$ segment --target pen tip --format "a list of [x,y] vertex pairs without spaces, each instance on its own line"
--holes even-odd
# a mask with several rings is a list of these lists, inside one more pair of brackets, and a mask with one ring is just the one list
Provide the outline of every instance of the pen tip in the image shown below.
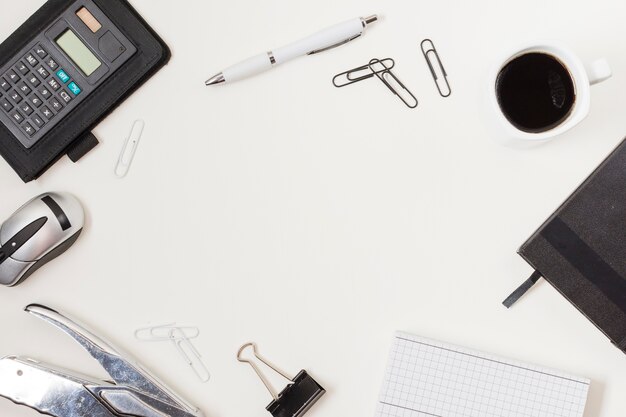
[[379,20],[379,19],[378,15],[373,15],[363,18],[363,21],[366,26],[371,24]]
[[222,73],[220,73],[207,80],[205,84],[208,86],[221,84],[225,82],[226,81]]

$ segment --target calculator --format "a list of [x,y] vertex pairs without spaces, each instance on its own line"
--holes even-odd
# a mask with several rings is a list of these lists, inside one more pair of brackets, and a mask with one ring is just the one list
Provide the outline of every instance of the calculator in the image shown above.
[[30,149],[50,131],[64,122],[64,118],[79,106],[136,53],[137,49],[115,24],[90,0],[79,0],[74,2],[40,33],[33,33],[32,40],[0,69],[0,120],[26,149]]

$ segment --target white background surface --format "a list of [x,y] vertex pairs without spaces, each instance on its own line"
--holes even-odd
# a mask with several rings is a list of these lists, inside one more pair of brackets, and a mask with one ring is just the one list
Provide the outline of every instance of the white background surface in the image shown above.
[[[6,164],[0,164],[0,218],[7,218],[20,204],[40,193],[56,189],[72,192],[84,202],[89,215],[84,235],[70,251],[17,288],[0,289],[0,354],[20,354],[104,377],[88,355],[63,334],[21,311],[30,302],[44,303],[81,319],[103,335],[140,357],[142,362],[210,416],[264,416],[269,396],[250,368],[235,362],[238,346],[253,339],[267,356],[293,374],[305,367],[330,391],[309,416],[373,416],[393,331],[401,330],[555,368],[593,379],[586,417],[619,417],[626,409],[626,360],[616,348],[549,285],[542,282],[510,312],[499,304],[532,270],[515,254],[518,247],[626,135],[625,3],[620,1],[388,1],[356,0],[303,2],[286,0],[204,1],[133,0],[134,5],[173,48],[172,62],[94,131],[103,143],[76,166],[64,159],[39,180],[25,186]],[[616,76],[593,90],[592,114],[577,129],[546,145],[526,152],[499,146],[490,111],[485,107],[487,70],[499,53],[523,41],[546,38],[561,39],[587,61],[603,56],[610,60]],[[364,38],[340,49],[285,65],[261,76],[222,88],[204,88],[204,80],[229,64],[349,18],[378,12],[384,17]],[[135,328],[174,320],[200,326],[202,334],[197,343],[214,378],[206,385],[199,384],[170,345],[141,344],[132,337]],[[375,80],[341,90],[331,87],[331,76],[380,56],[396,58],[396,73],[421,99],[418,110],[408,110]],[[425,36],[433,38],[446,64],[455,93],[448,99],[439,98],[418,46]],[[112,170],[132,122],[141,117],[148,124],[134,164],[126,180],[115,179]],[[0,34],[4,39],[41,4],[41,0],[3,1]],[[19,417],[36,415],[2,399],[0,414]]]

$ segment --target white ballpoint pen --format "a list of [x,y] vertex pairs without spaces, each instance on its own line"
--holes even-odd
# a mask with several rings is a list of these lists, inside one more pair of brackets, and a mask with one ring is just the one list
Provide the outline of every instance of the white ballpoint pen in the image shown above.
[[230,67],[206,81],[207,86],[233,82],[255,75],[268,70],[275,66],[304,55],[310,55],[342,45],[359,37],[363,34],[367,26],[377,21],[378,17],[375,15],[364,18],[356,18],[328,28],[292,44],[255,56]]

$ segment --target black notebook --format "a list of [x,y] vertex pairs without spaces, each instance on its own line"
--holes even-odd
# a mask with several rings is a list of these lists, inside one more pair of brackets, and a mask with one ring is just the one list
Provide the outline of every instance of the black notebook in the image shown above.
[[0,154],[26,183],[38,178],[65,154],[75,163],[97,145],[98,141],[90,131],[168,62],[171,54],[169,48],[127,0],[48,0],[5,41],[0,44]]
[[509,306],[542,276],[604,333],[619,348],[626,353],[626,139],[531,237],[519,250],[520,254],[536,271],[526,284],[504,304]]

